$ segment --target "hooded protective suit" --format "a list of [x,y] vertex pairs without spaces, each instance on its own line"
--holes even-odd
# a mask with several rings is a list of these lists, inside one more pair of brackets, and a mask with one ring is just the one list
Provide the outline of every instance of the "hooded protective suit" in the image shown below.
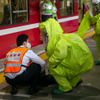
[[[89,0],[84,0],[84,2],[88,11],[86,13],[78,29],[77,34],[82,37],[90,28],[90,26],[91,22],[92,22],[94,26],[95,34],[93,37],[93,40],[95,40],[97,44],[97,48],[99,56],[99,62],[100,60],[100,0],[91,0],[93,1]],[[98,9],[97,7],[98,5]]]
[[65,92],[73,89],[71,88],[74,87],[75,87],[79,81],[80,79],[79,75],[80,75],[87,72],[88,71],[93,67],[93,58],[91,53],[89,49],[82,39],[76,34],[63,34],[63,31],[61,27],[58,22],[53,19],[49,19],[45,22],[41,23],[39,27],[40,29],[41,30],[48,33],[48,37],[49,39],[47,47],[47,55],[49,58],[49,63],[48,61],[49,66],[49,70],[50,74],[54,77],[59,85],[59,89]]

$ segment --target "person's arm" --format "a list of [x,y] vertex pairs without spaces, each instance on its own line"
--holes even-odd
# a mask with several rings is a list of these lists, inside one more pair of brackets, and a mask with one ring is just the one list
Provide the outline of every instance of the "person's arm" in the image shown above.
[[61,39],[57,44],[54,50],[54,52],[49,59],[48,65],[49,63],[49,68],[55,68],[60,62],[61,64],[62,59],[63,59],[67,56],[69,45],[66,41],[65,39]]
[[44,6],[42,5],[47,1],[45,0],[44,0],[41,4],[40,2],[40,7]]
[[77,34],[78,35],[81,37],[90,29],[91,19],[91,17],[88,11],[87,11],[83,19],[82,20],[82,21],[78,29]]
[[29,55],[30,53],[29,58],[29,59],[33,61],[35,63],[39,64],[40,65],[42,69],[41,69],[43,72],[44,68],[46,62],[43,60],[36,54],[31,50],[26,51],[28,52]]

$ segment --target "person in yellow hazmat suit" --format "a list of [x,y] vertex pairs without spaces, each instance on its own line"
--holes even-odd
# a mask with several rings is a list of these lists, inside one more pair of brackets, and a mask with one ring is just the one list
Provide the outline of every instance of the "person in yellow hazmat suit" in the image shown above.
[[93,41],[94,39],[96,41],[97,49],[99,57],[99,59],[96,63],[96,65],[100,65],[100,0],[85,0],[83,1],[85,5],[85,6],[87,9],[87,11],[78,29],[77,34],[82,37],[90,28],[91,22],[92,22],[94,26],[95,34],[93,37]]
[[82,82],[81,78],[79,77],[80,75],[85,73],[91,69],[92,69],[94,63],[92,54],[91,53],[91,52],[85,43],[82,39],[81,37],[76,34],[72,33],[73,34],[63,34],[63,31],[59,23],[54,19],[51,19],[51,18],[46,21],[41,23],[39,26],[40,30],[44,32],[44,38],[43,42],[45,43],[45,47],[47,51],[47,55],[49,59],[48,63],[49,65],[49,72],[55,79],[59,86],[59,88],[55,89],[53,89],[53,93],[57,93],[58,94],[66,92],[69,92],[80,83]]

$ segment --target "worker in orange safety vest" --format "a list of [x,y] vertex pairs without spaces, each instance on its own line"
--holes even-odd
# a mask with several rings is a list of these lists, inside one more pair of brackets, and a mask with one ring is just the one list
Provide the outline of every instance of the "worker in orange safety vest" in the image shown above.
[[37,85],[40,77],[40,73],[45,70],[44,69],[45,61],[43,60],[39,57],[31,50],[30,51],[31,46],[30,42],[29,44],[28,36],[24,34],[22,34],[18,36],[16,41],[17,43],[17,47],[11,50],[7,53],[6,58],[4,64],[5,64],[5,68],[4,72],[5,74],[5,78],[8,84],[10,84],[12,87],[11,94],[16,94],[18,91],[18,87],[17,89],[16,85],[22,85],[26,84],[25,85],[30,83],[29,93],[28,91],[28,93],[32,95],[33,94],[37,92],[38,91],[37,89]]

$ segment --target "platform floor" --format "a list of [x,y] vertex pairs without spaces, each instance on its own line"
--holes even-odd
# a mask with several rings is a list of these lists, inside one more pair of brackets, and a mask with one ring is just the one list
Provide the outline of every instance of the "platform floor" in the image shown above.
[[[47,87],[45,87],[38,92],[37,94],[33,95],[29,95],[27,94],[28,88],[29,87],[19,87],[19,90],[17,94],[12,96],[11,94],[10,96],[10,92],[11,88],[12,87],[8,86],[0,90],[0,100],[100,100],[100,66],[96,66],[94,63],[94,65],[93,69],[88,72],[87,73],[82,75],[81,77],[83,81],[83,83],[78,86],[79,87],[73,89],[73,91],[69,93],[59,94],[60,95],[54,94],[52,93],[52,89],[58,86],[56,85],[51,85]],[[95,62],[98,60],[98,57],[96,45],[95,40],[94,42],[90,36],[89,38],[88,38],[84,40],[90,49],[93,55],[94,61]]]

